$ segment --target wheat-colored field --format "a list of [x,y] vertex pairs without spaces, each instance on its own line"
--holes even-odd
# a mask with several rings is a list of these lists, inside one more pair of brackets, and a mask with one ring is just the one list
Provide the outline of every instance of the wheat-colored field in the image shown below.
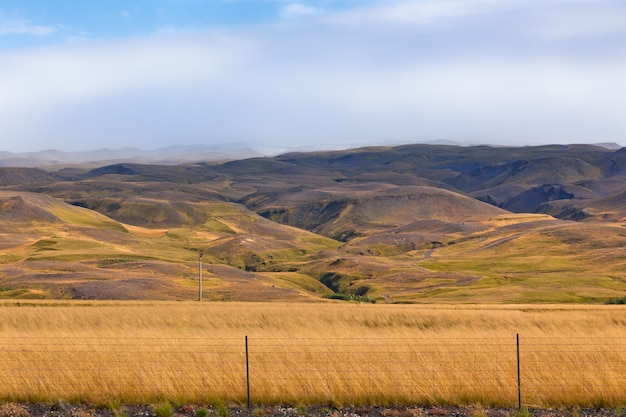
[[626,311],[621,306],[387,305],[332,303],[307,304],[249,303],[65,302],[4,302],[0,303],[0,398],[19,401],[66,400],[95,402],[122,401],[154,401],[165,398],[176,401],[247,401],[248,379],[252,403],[337,403],[341,404],[440,403],[476,403],[515,406],[518,400],[517,333],[519,337],[521,393],[524,405],[626,405]]

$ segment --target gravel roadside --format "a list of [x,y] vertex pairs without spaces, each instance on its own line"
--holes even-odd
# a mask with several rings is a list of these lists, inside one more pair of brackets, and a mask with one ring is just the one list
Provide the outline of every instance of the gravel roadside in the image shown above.
[[223,406],[187,404],[178,407],[170,406],[169,403],[134,405],[121,405],[100,407],[83,404],[70,404],[60,401],[53,404],[33,403],[25,404],[8,402],[0,403],[0,417],[429,417],[530,417],[626,417],[626,409],[594,408],[566,408],[522,410],[492,407],[472,406],[351,406],[346,407],[326,406],[254,406],[249,409],[237,405]]

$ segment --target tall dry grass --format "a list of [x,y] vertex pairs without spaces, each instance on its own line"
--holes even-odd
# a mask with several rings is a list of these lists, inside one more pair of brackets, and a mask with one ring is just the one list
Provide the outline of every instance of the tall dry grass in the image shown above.
[[250,391],[253,402],[378,403],[480,403],[513,406],[517,404],[517,373],[516,334],[520,335],[520,352],[523,402],[528,405],[625,405],[626,401],[626,311],[619,306],[459,306],[377,305],[333,303],[322,304],[59,302],[5,302],[0,305],[0,397],[13,400],[54,400],[60,398],[93,402],[120,401],[152,401],[164,398],[179,401],[247,400],[245,336],[248,340]]

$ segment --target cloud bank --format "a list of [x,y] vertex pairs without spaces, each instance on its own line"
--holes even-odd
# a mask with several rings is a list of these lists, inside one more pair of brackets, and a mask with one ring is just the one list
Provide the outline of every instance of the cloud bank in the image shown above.
[[[162,32],[140,38],[83,42],[0,51],[0,125],[2,129],[2,150],[23,151],[46,149],[80,150],[133,146],[152,149],[175,144],[247,143],[259,149],[282,149],[313,146],[323,147],[412,142],[443,139],[475,143],[522,144],[626,141],[626,4],[616,0],[403,0],[383,0],[331,12],[321,6],[299,2],[275,4],[281,18],[272,23]],[[37,36],[37,25],[25,24]]]

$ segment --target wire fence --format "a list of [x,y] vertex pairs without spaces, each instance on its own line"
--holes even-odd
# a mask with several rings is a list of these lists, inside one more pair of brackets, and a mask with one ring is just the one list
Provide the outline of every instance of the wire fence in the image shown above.
[[521,390],[527,402],[541,404],[588,404],[601,406],[608,405],[624,405],[626,401],[626,337],[594,337],[550,338],[528,337],[521,340]]
[[440,403],[479,403],[510,406],[583,405],[621,405],[626,403],[626,338],[618,337],[557,338],[517,337],[505,338],[400,338],[361,339],[321,338],[132,338],[0,337],[0,397],[16,400],[68,400],[101,401],[116,399],[127,401],[151,401],[161,398],[183,401],[236,401],[242,403],[337,403],[341,404]]

